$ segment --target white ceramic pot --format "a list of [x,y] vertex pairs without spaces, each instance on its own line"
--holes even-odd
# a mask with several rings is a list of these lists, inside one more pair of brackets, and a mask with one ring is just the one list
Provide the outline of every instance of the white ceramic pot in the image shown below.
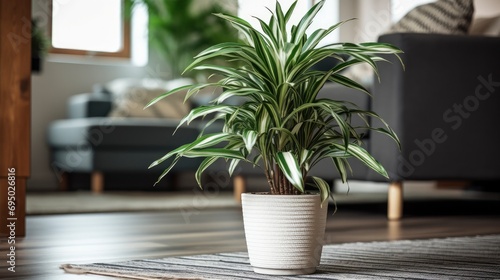
[[314,273],[320,261],[324,238],[327,210],[327,202],[321,207],[320,196],[315,194],[301,195],[272,195],[265,193],[242,193],[242,200],[243,216],[246,240],[250,262],[256,273],[276,275],[294,275]]

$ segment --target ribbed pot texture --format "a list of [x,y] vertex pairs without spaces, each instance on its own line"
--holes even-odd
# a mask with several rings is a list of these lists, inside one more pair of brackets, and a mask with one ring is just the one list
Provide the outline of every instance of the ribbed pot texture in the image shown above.
[[250,263],[256,273],[278,275],[294,275],[314,273],[320,261],[324,238],[327,210],[327,202],[321,207],[320,196],[315,194],[297,195],[272,195],[265,193],[243,193],[242,198],[242,204],[245,233]]

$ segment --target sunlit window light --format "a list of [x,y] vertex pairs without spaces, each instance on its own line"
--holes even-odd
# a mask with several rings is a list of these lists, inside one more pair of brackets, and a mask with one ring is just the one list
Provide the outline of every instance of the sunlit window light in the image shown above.
[[54,48],[67,49],[84,50],[100,52],[116,52],[122,49],[122,27],[122,0],[54,0],[52,10],[52,44]]

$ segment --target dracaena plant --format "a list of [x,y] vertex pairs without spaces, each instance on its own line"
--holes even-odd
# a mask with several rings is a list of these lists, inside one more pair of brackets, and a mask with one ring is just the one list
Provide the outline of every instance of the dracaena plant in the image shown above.
[[[331,159],[345,183],[349,168],[348,158],[355,158],[382,175],[388,176],[383,166],[362,147],[362,136],[359,129],[367,129],[387,135],[399,144],[398,138],[386,123],[381,127],[371,127],[369,118],[381,118],[374,112],[362,109],[348,101],[318,98],[318,93],[326,82],[332,82],[369,93],[362,85],[342,75],[341,71],[356,64],[367,63],[377,72],[376,62],[384,59],[379,55],[386,54],[398,55],[401,51],[393,46],[381,43],[338,43],[317,47],[320,42],[344,22],[339,23],[326,29],[318,29],[308,35],[306,31],[325,1],[321,1],[312,7],[297,24],[287,30],[287,24],[296,6],[296,2],[285,12],[277,1],[276,8],[268,22],[259,19],[261,30],[257,30],[246,21],[237,17],[221,14],[216,15],[232,24],[243,36],[242,42],[228,42],[213,46],[200,53],[186,70],[209,70],[222,76],[218,82],[192,85],[175,89],[152,100],[148,106],[173,93],[187,90],[186,99],[207,87],[221,87],[224,93],[214,97],[209,105],[194,108],[179,124],[187,124],[196,119],[211,115],[207,127],[217,122],[223,122],[222,132],[207,134],[201,133],[195,141],[178,147],[152,163],[150,168],[172,158],[172,162],[159,177],[158,181],[166,175],[181,157],[195,158],[200,157],[204,158],[195,175],[200,187],[201,173],[220,158],[227,160],[230,175],[241,161],[247,161],[261,168],[266,176],[271,194],[300,194],[305,192],[306,179],[311,168],[321,160]],[[330,191],[329,184],[321,178],[313,177],[308,181],[319,189],[323,201],[329,197]],[[313,70],[315,64],[328,57],[338,58],[338,64],[327,71]],[[222,58],[238,62],[240,66],[235,68],[209,64],[205,62],[213,58]],[[239,96],[243,101],[237,105],[225,104],[225,99]],[[365,120],[365,127],[354,126],[351,119],[356,116]]]

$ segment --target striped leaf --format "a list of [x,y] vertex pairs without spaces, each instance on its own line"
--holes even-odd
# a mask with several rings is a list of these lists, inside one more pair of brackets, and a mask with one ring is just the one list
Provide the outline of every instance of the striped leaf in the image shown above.
[[294,33],[293,31],[292,38],[292,42],[297,43],[302,39],[307,29],[310,25],[312,21],[324,4],[324,1],[320,1],[311,8],[304,16],[299,23]]
[[145,109],[151,106],[161,100],[175,93],[183,91],[191,88],[194,85],[186,85],[174,89],[165,93],[160,95],[161,96],[156,97],[149,102],[144,108]]
[[186,144],[168,153],[161,158],[153,162],[149,167],[150,168],[158,165],[175,155],[178,155],[182,156],[184,153],[193,149],[197,149],[209,147],[216,145],[224,141],[230,141],[237,138],[237,136],[232,134],[226,133],[215,133],[217,134],[204,135],[198,138],[191,143]]
[[312,33],[309,37],[304,45],[304,50],[306,51],[315,47],[327,36],[337,29],[343,24],[353,19],[348,19],[350,20],[342,21],[332,26],[327,29],[319,29]]
[[369,91],[360,84],[342,75],[338,74],[334,74],[330,76],[330,80],[337,83],[350,88],[359,90],[361,91],[369,94]]
[[243,140],[245,144],[246,150],[247,148],[248,153],[251,153],[252,150],[254,145],[255,145],[257,138],[257,134],[255,131],[251,130],[245,130],[242,135]]
[[230,160],[230,163],[228,168],[228,172],[230,176],[232,176],[234,171],[241,160],[239,159],[234,159]]
[[289,23],[288,22],[292,15],[294,11],[298,0],[294,1],[287,11],[285,15],[285,23]]
[[161,158],[157,160],[150,164],[149,169],[158,165],[175,155],[182,153],[191,143],[187,143],[189,144],[185,144],[169,152]]
[[203,135],[199,137],[188,145],[181,154],[182,154],[193,149],[198,149],[215,146],[216,145],[220,143],[225,141],[228,142],[232,140],[238,139],[238,136],[234,134],[230,133],[226,133],[222,132],[223,133],[218,133]]
[[225,114],[230,113],[234,111],[233,107],[229,105],[212,105],[208,106],[201,106],[194,109],[185,117],[180,121],[179,127],[185,123],[189,124],[189,123],[195,119],[211,114],[216,113],[223,113]]
[[[326,28],[307,32],[314,18],[326,2],[322,0],[308,10],[296,26],[287,26],[297,4],[295,0],[285,13],[282,9],[281,4],[277,2],[268,22],[258,19],[262,31],[257,30],[246,21],[235,16],[219,14],[215,15],[231,23],[244,37],[241,42],[219,44],[202,51],[185,70],[197,70],[210,71],[215,74],[209,80],[220,78],[215,82],[209,82],[178,88],[159,96],[150,102],[149,106],[173,93],[186,90],[186,100],[206,88],[222,88],[222,94],[216,95],[209,105],[195,108],[180,121],[179,127],[199,118],[209,117],[198,138],[192,142],[178,147],[152,163],[151,168],[169,159],[173,161],[163,172],[160,179],[168,173],[181,157],[199,157],[204,158],[195,175],[199,184],[202,172],[218,158],[223,158],[229,161],[228,169],[231,175],[240,161],[259,163],[270,180],[271,189],[282,190],[292,187],[304,192],[304,180],[309,170],[322,159],[329,158],[333,161],[343,181],[347,181],[350,168],[347,158],[355,158],[386,177],[388,172],[361,146],[363,136],[359,129],[367,129],[387,136],[399,144],[399,140],[394,132],[376,113],[361,109],[354,104],[342,100],[320,99],[316,96],[327,81],[364,92],[368,92],[362,85],[340,74],[344,70],[356,64],[367,64],[376,70],[377,62],[386,62],[386,54],[398,56],[402,51],[389,44],[372,42],[356,44],[340,42],[318,47],[324,38],[345,22],[341,22]],[[325,71],[313,70],[313,66],[326,58],[336,59],[340,62]],[[313,178],[314,184],[319,188],[324,202],[330,191],[327,183],[319,178]],[[273,179],[276,164],[288,182]],[[225,60],[239,62],[239,67],[229,67],[213,62]],[[221,122],[222,132],[205,135],[205,128],[213,129]],[[241,97],[241,103],[230,105],[223,103],[233,97]],[[354,127],[350,120],[358,117],[365,121],[364,125]],[[380,120],[381,128],[370,123],[372,119]],[[343,56],[348,56],[349,60],[345,61]]]
[[321,200],[322,204],[326,202],[327,202],[328,199],[330,195],[330,187],[328,183],[323,179],[318,177],[312,176],[314,183],[320,191]]
[[280,4],[279,1],[276,1],[276,6],[275,11],[278,24],[279,30],[281,34],[282,41],[286,41],[287,39],[286,20],[286,19]]
[[211,165],[220,158],[216,156],[212,157],[209,157],[205,158],[201,164],[199,166],[195,174],[195,178],[200,188],[202,189],[201,180],[202,173]]
[[[336,157],[332,154],[330,154],[331,156],[331,158],[341,177],[342,183],[346,183],[347,181],[347,174],[345,162],[346,164],[346,162],[344,158]],[[343,151],[342,153],[344,153]]]
[[292,185],[301,192],[304,193],[304,181],[302,177],[302,173],[299,165],[297,160],[291,152],[278,152],[276,156],[276,161],[279,167],[285,176]]
[[158,178],[154,185],[157,185],[170,171],[176,164],[179,161],[180,157],[176,157],[173,161],[161,174]]
[[388,178],[388,176],[387,172],[383,166],[367,151],[363,148],[355,144],[351,143],[352,144],[349,144],[346,150],[345,150],[345,146],[344,146],[337,144],[333,144],[333,147],[340,150],[344,150],[345,151],[352,156],[358,159],[366,165],[381,175],[387,178]]
[[184,153],[183,154],[184,157],[192,158],[205,157],[217,157],[229,159],[239,159],[243,160],[246,158],[238,151],[221,148],[206,148],[204,149],[196,149],[190,150]]

